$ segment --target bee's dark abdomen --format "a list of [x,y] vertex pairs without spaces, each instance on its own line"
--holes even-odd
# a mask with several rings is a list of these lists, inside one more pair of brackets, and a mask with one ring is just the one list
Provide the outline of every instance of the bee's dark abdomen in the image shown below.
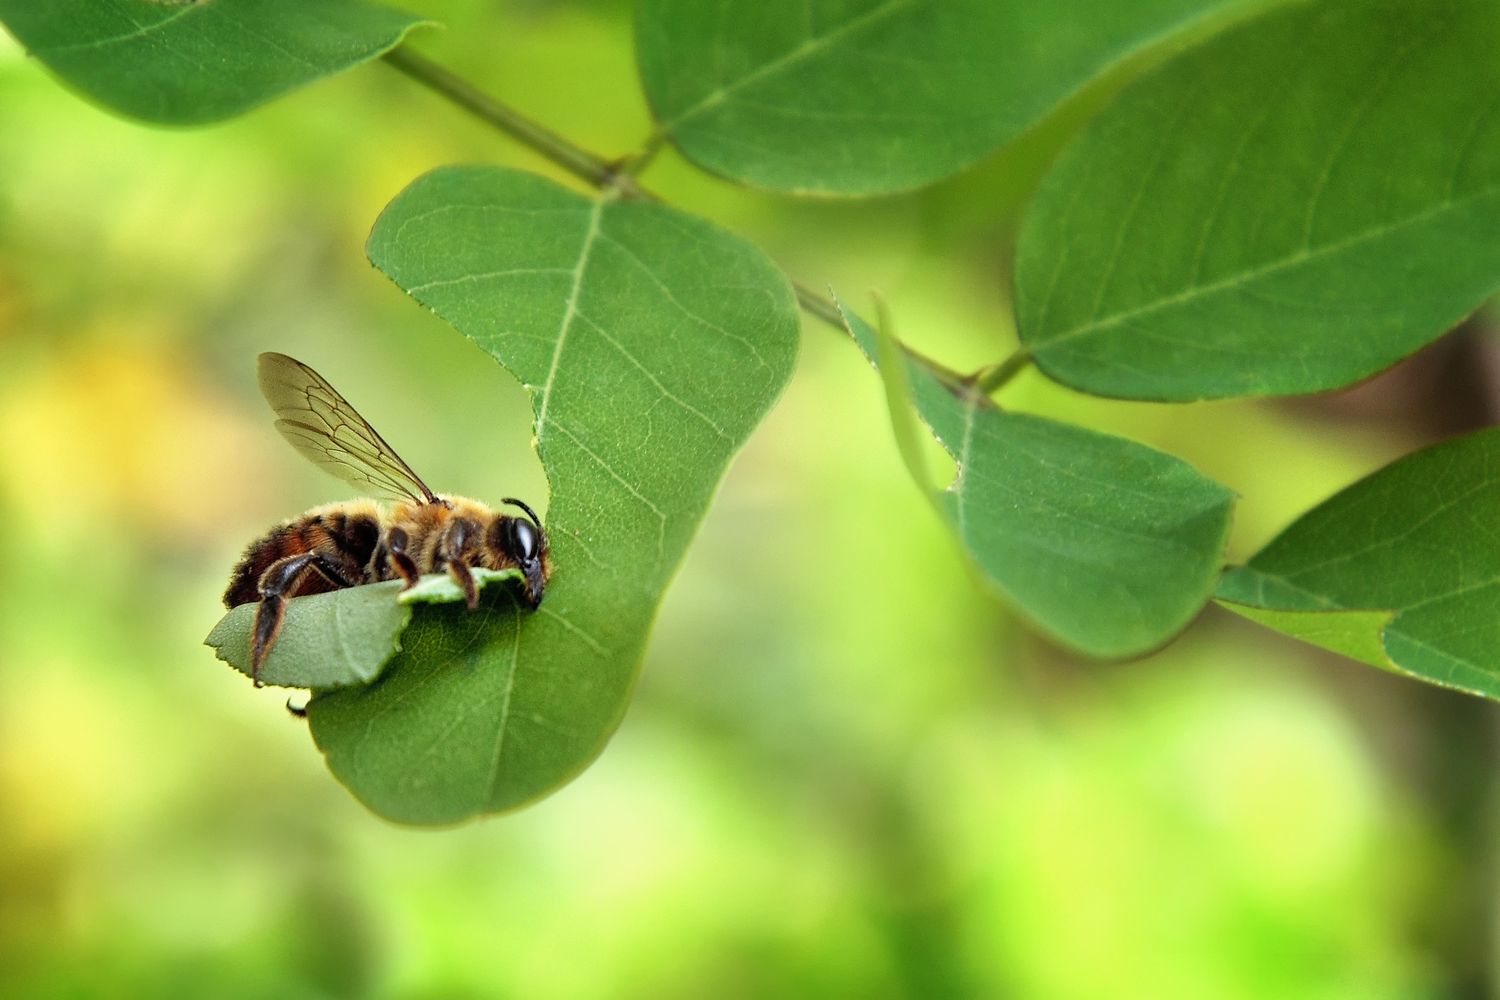
[[261,575],[274,561],[285,556],[306,551],[301,532],[302,521],[279,526],[251,544],[232,572],[230,584],[224,596],[224,604],[229,608],[259,601],[258,582]]
[[375,519],[363,514],[349,514],[341,511],[337,511],[317,519],[344,560],[360,567],[368,565],[380,540],[381,527]]
[[[370,562],[380,538],[381,529],[377,519],[362,513],[348,514],[340,510],[327,513],[310,515],[277,527],[250,545],[233,571],[224,598],[226,607],[261,601],[258,585],[261,576],[271,564],[284,557],[311,551],[324,553],[338,565],[349,579],[363,582]],[[308,571],[288,597],[320,593],[337,588],[320,573]]]
[[225,606],[231,608],[247,603],[258,601],[259,597],[256,585],[258,574],[254,573],[253,565],[256,555],[256,549],[262,544],[263,540],[253,544],[232,571],[230,583],[223,597]]

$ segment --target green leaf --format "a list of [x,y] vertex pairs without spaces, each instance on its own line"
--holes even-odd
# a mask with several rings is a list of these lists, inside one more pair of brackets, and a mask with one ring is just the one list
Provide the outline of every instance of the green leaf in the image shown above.
[[[1500,428],[1461,437],[1404,458],[1347,488],[1299,519],[1246,564],[1224,575],[1216,597],[1233,609],[1301,639],[1314,625],[1257,611],[1319,613],[1332,620],[1322,634],[1343,633],[1337,641],[1319,644],[1436,684],[1500,699],[1500,530],[1495,525],[1500,506]],[[1348,612],[1379,612],[1361,618]]]
[[1500,116],[1494,113],[1500,86],[1500,7],[1491,0],[1326,0],[1276,11],[1186,53],[1131,86],[1062,156],[1028,212],[1017,251],[1016,296],[1021,334],[1042,370],[1071,386],[1101,395],[1168,400],[1309,392],[1345,385],[1390,365],[1446,331],[1500,287]]
[[[914,409],[909,367],[905,362],[902,346],[891,331],[890,316],[883,300],[877,300],[879,323],[873,330],[863,325],[859,341],[863,350],[875,349],[869,356],[881,377],[885,390],[888,413],[900,456],[909,474],[925,497],[937,505],[938,483],[927,466],[922,441],[923,431],[919,429]],[[845,316],[846,328],[850,325],[849,317]]]
[[[262,667],[261,680],[264,685],[320,690],[367,684],[377,677],[400,646],[401,634],[411,620],[413,603],[463,602],[464,595],[447,574],[424,576],[415,587],[403,592],[401,581],[389,581],[288,600],[281,633]],[[257,604],[242,604],[228,611],[204,640],[217,657],[245,675],[251,676],[249,647]],[[472,572],[480,589],[498,580],[521,581],[518,570],[496,571],[476,567]]]
[[[293,599],[288,602],[282,632],[263,664],[261,679],[265,685],[299,688],[327,689],[368,683],[378,676],[398,647],[399,636],[411,618],[411,607],[396,600],[401,584],[397,580]],[[257,604],[243,604],[229,611],[206,637],[205,644],[214,648],[217,657],[242,673],[250,676],[250,640]]]
[[[1029,415],[1000,412],[983,396],[944,385],[927,368],[907,359],[907,379],[917,411],[958,463],[959,477],[940,498],[943,511],[964,548],[989,583],[1046,632],[1066,645],[1093,656],[1120,657],[1142,653],[1162,644],[1190,621],[1208,599],[1218,574],[1233,507],[1234,494],[1176,458],[1134,442]],[[877,332],[841,305],[849,329],[872,363],[879,358]]]
[[483,618],[443,608],[412,623],[399,654],[376,683],[316,698],[309,708],[312,732],[335,775],[376,812],[404,823],[443,823],[520,806],[560,786],[598,754],[624,712],[658,603],[732,458],[790,378],[799,319],[788,283],[759,251],[705,222],[657,204],[588,199],[525,173],[495,168],[445,168],[420,178],[386,208],[366,248],[372,261],[399,285],[489,352],[524,383],[532,394],[538,449],[552,489],[546,521],[555,569],[545,600],[534,614],[496,597]]
[[1218,603],[1229,610],[1261,625],[1294,637],[1302,641],[1384,670],[1401,673],[1389,659],[1381,642],[1381,635],[1394,616],[1390,611],[1334,611],[1312,612],[1281,611],[1251,606],[1220,599]]
[[1073,0],[768,0],[755,3],[705,3],[700,0],[641,0],[637,21],[637,56],[646,93],[664,133],[697,165],[737,181],[781,191],[863,196],[913,188],[950,176],[1019,135],[1112,64],[1217,10],[1244,5],[1208,0],[1135,0],[1129,4]]
[[[465,594],[447,572],[422,576],[416,585],[398,594],[397,601],[406,604],[434,604],[460,602],[465,600]],[[492,583],[505,580],[521,586],[525,576],[517,569],[494,570],[481,567],[471,567],[470,572],[477,586],[482,589]]]
[[0,0],[0,22],[57,76],[86,97],[118,113],[151,122],[179,125],[199,124],[231,117],[305,84],[365,62],[396,46],[413,27],[427,22],[403,12],[357,0]]

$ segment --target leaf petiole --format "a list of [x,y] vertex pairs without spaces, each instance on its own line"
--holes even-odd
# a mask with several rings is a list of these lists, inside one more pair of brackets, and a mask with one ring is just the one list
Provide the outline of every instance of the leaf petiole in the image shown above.
[[1019,347],[1001,362],[979,369],[966,380],[977,392],[985,396],[990,396],[1008,384],[1032,362],[1031,354],[1025,347]]

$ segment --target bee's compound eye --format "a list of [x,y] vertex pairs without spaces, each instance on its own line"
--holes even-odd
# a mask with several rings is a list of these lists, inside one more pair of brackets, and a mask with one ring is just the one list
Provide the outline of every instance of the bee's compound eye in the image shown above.
[[508,521],[507,528],[512,555],[522,562],[536,559],[539,547],[539,537],[536,528],[527,521],[519,518],[513,518]]

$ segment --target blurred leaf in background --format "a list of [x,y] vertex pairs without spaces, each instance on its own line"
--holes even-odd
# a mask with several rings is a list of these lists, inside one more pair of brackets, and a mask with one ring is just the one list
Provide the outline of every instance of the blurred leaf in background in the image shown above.
[[[543,495],[524,392],[475,347],[411,304],[363,261],[361,245],[380,208],[418,173],[448,162],[494,162],[537,171],[539,163],[375,64],[208,131],[150,131],[112,119],[63,91],[11,43],[0,40],[0,629],[0,986],[4,996],[313,996],[1018,995],[1036,998],[1483,996],[1495,858],[1489,812],[1493,707],[1358,668],[1212,611],[1171,649],[1125,666],[1087,665],[1029,639],[977,588],[939,521],[904,478],[877,383],[851,343],[809,326],[794,383],[736,463],[663,606],[634,705],[598,766],[548,801],[508,818],[431,834],[376,821],[328,776],[302,725],[200,646],[239,548],[276,520],[346,494],[277,439],[252,383],[256,352],[280,349],[342,374],[340,385],[431,479],[467,496]],[[863,205],[801,204],[746,193],[695,173],[667,151],[652,179],[674,202],[742,233],[808,281],[887,293],[909,342],[962,368],[994,359],[1003,289],[998,222],[976,223],[972,193],[1009,184],[987,167],[926,192]],[[1085,400],[1027,375],[1012,388],[1012,405],[1167,448],[1244,496],[1230,554],[1242,560],[1306,508],[1420,443],[1421,431],[1366,422],[1307,433],[1309,415],[1239,401],[1176,407]],[[427,51],[592,149],[626,152],[651,128],[633,66],[625,4],[412,2],[412,11],[447,23]]]

